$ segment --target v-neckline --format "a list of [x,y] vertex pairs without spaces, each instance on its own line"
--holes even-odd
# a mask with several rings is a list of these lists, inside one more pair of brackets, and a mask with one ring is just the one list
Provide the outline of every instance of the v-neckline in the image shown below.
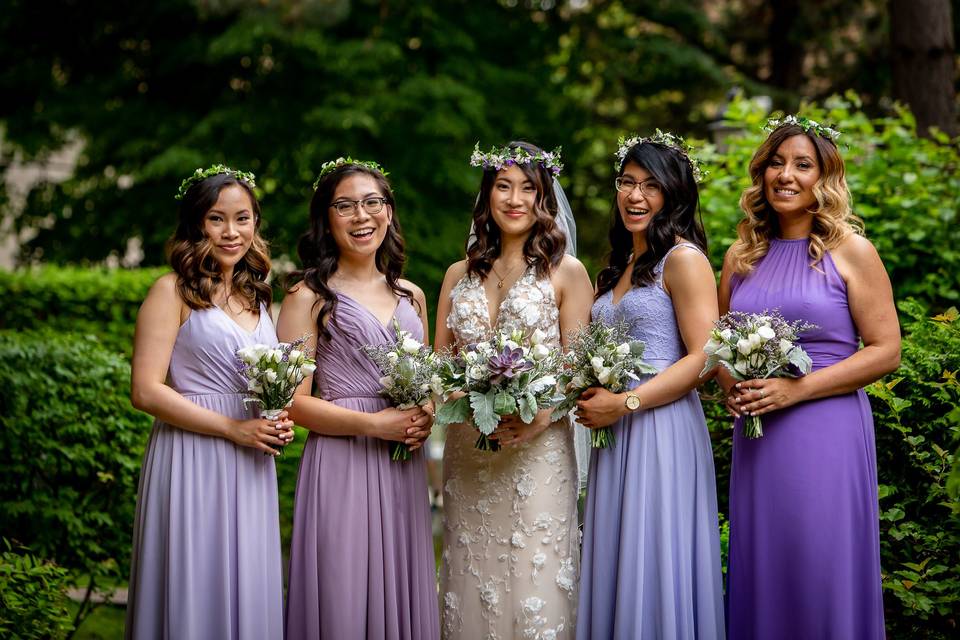
[[518,283],[519,283],[526,277],[531,265],[528,264],[520,275],[508,288],[506,293],[497,307],[495,320],[490,317],[490,312],[489,297],[484,286],[484,281],[479,278],[479,285],[483,296],[485,313],[486,318],[488,321],[488,326],[492,332],[496,329],[503,311],[503,306],[511,296]]
[[380,327],[389,330],[391,321],[393,321],[397,316],[403,296],[398,296],[397,301],[392,313],[385,321],[381,321],[379,317],[370,309],[361,303],[355,298],[340,291],[334,290],[337,296],[345,298],[349,300],[364,311],[378,323]]
[[262,321],[263,311],[262,306],[259,311],[257,323],[252,330],[248,330],[221,307],[218,305],[214,305],[215,308],[220,311],[223,316],[239,329],[248,335],[252,336],[256,334],[261,325]]

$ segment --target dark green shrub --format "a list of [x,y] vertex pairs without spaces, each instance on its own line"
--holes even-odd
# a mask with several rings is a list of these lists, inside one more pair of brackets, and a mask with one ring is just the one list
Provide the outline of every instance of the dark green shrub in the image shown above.
[[65,637],[73,627],[66,605],[67,571],[48,561],[39,560],[22,548],[16,548],[4,537],[0,554],[0,637],[15,638],[26,640],[57,640]]
[[[123,356],[110,352],[92,337],[72,334],[0,331],[0,487],[0,531],[28,547],[41,558],[49,558],[70,571],[75,584],[81,582],[101,587],[122,583],[127,577],[138,475],[151,418],[133,409],[129,401],[129,365]],[[77,617],[78,623],[89,610],[82,605]]]
[[945,489],[960,432],[960,386],[956,377],[960,369],[960,323],[956,309],[928,320],[925,307],[911,299],[900,304],[901,313],[910,319],[905,328],[902,365],[897,372],[867,388],[871,396],[876,427],[881,518],[881,551],[888,633],[893,637],[954,637],[960,613],[960,502]]
[[169,269],[161,268],[130,270],[47,266],[42,268],[13,271],[0,271],[0,298],[6,302],[0,306],[0,329],[33,329],[43,325],[56,331],[96,335],[107,349],[130,354],[137,312],[150,287],[157,278]]

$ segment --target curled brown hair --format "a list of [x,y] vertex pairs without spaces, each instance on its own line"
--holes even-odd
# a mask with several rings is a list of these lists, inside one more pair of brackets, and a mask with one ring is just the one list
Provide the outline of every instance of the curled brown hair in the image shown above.
[[251,246],[233,269],[230,296],[238,296],[248,310],[259,311],[260,305],[269,305],[272,299],[271,287],[264,281],[271,267],[268,245],[259,234],[261,215],[259,202],[249,185],[232,174],[216,174],[192,185],[184,195],[180,205],[178,226],[166,246],[169,262],[177,276],[177,291],[184,301],[193,311],[214,307],[213,296],[217,287],[224,284],[220,265],[213,256],[214,244],[203,229],[205,215],[216,203],[222,190],[236,184],[248,193],[255,218],[255,230]]
[[814,145],[820,176],[812,191],[818,203],[813,211],[813,225],[810,234],[809,253],[812,267],[818,265],[825,252],[838,246],[850,233],[863,233],[862,221],[852,212],[851,197],[845,178],[845,165],[833,140],[805,131],[797,125],[787,124],[776,128],[756,151],[749,165],[749,173],[752,183],[741,195],[740,206],[745,216],[737,225],[738,240],[732,245],[730,252],[731,265],[736,273],[748,274],[760,259],[767,254],[771,238],[776,238],[780,231],[777,214],[764,195],[764,174],[771,160],[783,142],[796,135],[805,135]]
[[[532,213],[536,220],[524,244],[523,252],[528,264],[535,266],[538,278],[546,277],[562,260],[566,246],[566,239],[556,222],[558,204],[553,187],[553,176],[537,162],[516,165],[533,184],[537,193]],[[467,247],[467,273],[485,279],[501,250],[501,233],[493,218],[490,202],[490,195],[498,174],[497,168],[484,169],[479,194],[472,214],[474,235]],[[532,156],[543,152],[539,147],[522,141],[515,141],[508,144],[509,149],[522,148]]]
[[317,323],[318,335],[330,340],[331,335],[326,327],[328,320],[335,319],[334,313],[338,298],[327,282],[338,269],[340,251],[330,230],[329,218],[331,206],[337,187],[342,180],[351,175],[361,174],[369,176],[376,182],[382,196],[394,212],[375,257],[377,268],[385,277],[388,285],[395,294],[409,299],[418,312],[422,312],[411,291],[399,285],[405,260],[404,243],[397,214],[395,199],[389,183],[381,172],[359,164],[344,164],[323,176],[318,183],[310,204],[310,226],[298,242],[298,253],[301,263],[301,269],[290,273],[288,280],[288,290],[301,281],[320,298],[316,303],[321,305]]

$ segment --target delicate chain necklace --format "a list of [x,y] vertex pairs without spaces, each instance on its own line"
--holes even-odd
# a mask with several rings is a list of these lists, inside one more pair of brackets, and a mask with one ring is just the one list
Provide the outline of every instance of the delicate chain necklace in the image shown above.
[[523,262],[516,264],[509,269],[505,275],[501,276],[501,275],[492,262],[491,263],[491,269],[496,276],[498,280],[497,285],[498,289],[502,289],[504,287],[504,283],[505,279],[509,277]]

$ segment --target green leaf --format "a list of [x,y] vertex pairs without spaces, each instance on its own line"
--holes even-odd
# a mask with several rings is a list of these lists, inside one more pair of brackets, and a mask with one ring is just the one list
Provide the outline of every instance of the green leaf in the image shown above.
[[467,396],[463,396],[455,400],[442,403],[437,407],[434,424],[438,426],[442,426],[466,422],[470,416],[470,398]]
[[499,417],[494,409],[495,395],[495,390],[491,390],[485,394],[476,391],[470,392],[469,397],[470,406],[473,412],[473,421],[478,430],[485,435],[489,435],[495,430],[499,423]]
[[536,398],[530,393],[523,393],[519,399],[519,414],[522,421],[527,424],[531,423],[536,416],[538,409]]

